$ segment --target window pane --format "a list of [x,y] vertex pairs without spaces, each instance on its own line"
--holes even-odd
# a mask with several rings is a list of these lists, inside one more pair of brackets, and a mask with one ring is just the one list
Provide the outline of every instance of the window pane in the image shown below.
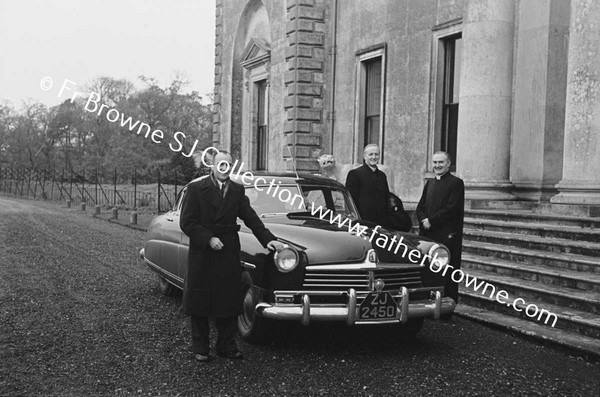
[[267,86],[266,82],[264,80],[256,83],[257,95],[257,111],[256,118],[257,122],[256,149],[256,170],[266,170],[267,144],[267,138],[268,130],[267,121],[268,123]]
[[366,129],[365,140],[364,144],[365,146],[371,143],[375,143],[379,144],[379,138],[380,116],[374,116],[366,118]]
[[262,81],[256,84],[258,93],[257,94],[257,121],[259,126],[266,124],[266,108],[265,104],[266,94],[266,85],[264,81]]
[[458,37],[455,41],[454,65],[453,82],[452,96],[451,103],[459,103],[459,92],[460,80],[462,49],[462,39]]
[[366,64],[366,116],[379,115],[380,111],[381,97],[381,58],[378,58]]

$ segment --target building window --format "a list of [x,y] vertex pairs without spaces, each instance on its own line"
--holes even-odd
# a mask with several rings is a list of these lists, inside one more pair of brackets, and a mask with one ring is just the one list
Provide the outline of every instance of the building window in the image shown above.
[[378,57],[365,63],[366,78],[365,96],[364,100],[365,104],[364,135],[364,139],[363,146],[373,143],[379,143],[380,131],[381,97],[382,92],[381,77],[381,68],[382,64],[381,57]]
[[358,73],[357,108],[355,149],[354,152],[357,159],[362,159],[362,151],[365,146],[371,143],[377,143],[381,148],[382,161],[384,152],[384,109],[385,87],[385,43],[357,52],[359,68]]
[[255,83],[257,99],[256,116],[257,123],[256,146],[256,170],[267,170],[267,153],[268,131],[268,88],[266,80],[262,80]]
[[443,40],[444,59],[443,62],[443,83],[442,106],[442,115],[440,137],[440,145],[439,149],[448,152],[453,160],[452,172],[456,170],[457,137],[459,98],[462,40],[460,35],[456,35]]

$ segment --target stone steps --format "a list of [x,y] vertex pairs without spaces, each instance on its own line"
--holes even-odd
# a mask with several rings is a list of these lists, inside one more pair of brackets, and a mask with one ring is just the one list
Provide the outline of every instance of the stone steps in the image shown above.
[[465,218],[471,218],[484,219],[511,222],[517,222],[538,223],[563,226],[577,226],[583,228],[600,229],[600,218],[596,217],[583,217],[564,215],[553,215],[536,213],[531,210],[499,210],[495,209],[485,210],[481,210],[465,209]]
[[[588,216],[584,214],[597,214],[597,208],[560,208],[561,214],[546,213],[555,206],[543,207],[539,203],[513,202],[472,202],[466,203],[462,266],[463,272],[489,284],[486,293],[482,294],[484,283],[477,291],[461,282],[459,289],[459,303],[457,314],[485,323],[563,345],[600,356],[600,218]],[[510,297],[504,305],[495,300],[499,290],[505,290]],[[529,315],[536,308],[547,312],[538,311],[536,318],[530,318],[524,311],[531,303]],[[553,315],[547,320],[548,313],[554,313],[556,317],[555,328]],[[513,302],[523,313],[513,309]],[[492,296],[492,285],[496,292]]]
[[528,201],[506,200],[502,201],[492,200],[466,200],[465,205],[465,209],[476,210],[512,210],[510,211],[519,210],[532,210],[536,204],[535,202]]
[[471,241],[483,242],[495,244],[543,251],[555,253],[570,253],[578,255],[600,257],[600,243],[596,243],[585,241],[578,241],[561,238],[548,238],[516,233],[477,230],[468,228],[464,230],[464,239]]
[[600,292],[600,273],[595,274],[585,273],[576,270],[564,269],[542,265],[532,265],[526,262],[522,263],[516,263],[512,261],[484,256],[469,254],[464,254],[462,258],[462,269],[466,271],[472,270],[512,277],[541,283],[549,285],[554,285],[586,291]]
[[483,231],[491,231],[523,234],[547,238],[570,239],[595,243],[600,243],[600,229],[587,229],[576,226],[563,226],[540,223],[516,222],[509,222],[497,220],[483,219],[468,217],[464,219],[465,227],[476,230]]
[[578,333],[550,327],[547,325],[536,323],[531,321],[485,309],[459,304],[456,309],[456,314],[492,327],[516,333],[543,343],[549,343],[567,348],[596,358],[600,357],[600,339],[587,336]]
[[[587,312],[589,312],[591,316],[600,317],[600,292],[584,291],[573,288],[552,285],[531,281],[519,279],[514,277],[506,276],[469,269],[466,273],[474,277],[481,281],[483,280],[494,286],[496,292],[501,289],[507,291],[509,295],[516,298],[520,297],[528,303],[533,303],[541,307],[546,303]],[[491,288],[488,288],[486,294],[490,296]],[[478,293],[481,293],[482,287]]]
[[529,317],[526,313],[528,303],[523,304],[520,300],[515,305],[520,311],[518,311],[512,306],[516,297],[507,300],[507,304],[502,304],[486,295],[483,295],[466,287],[460,286],[461,303],[473,307],[497,312],[502,314],[520,318],[534,323],[581,334],[590,337],[600,339],[600,316],[595,317],[587,312],[544,303],[538,307],[552,313],[556,314],[557,318],[555,323],[553,317],[546,314],[534,314],[533,307],[528,313],[534,317]]
[[509,260],[518,263],[523,263],[531,265],[543,265],[560,269],[564,269],[575,270],[587,273],[600,274],[600,258],[568,253],[563,253],[549,252],[541,250],[535,250],[497,244],[478,242],[472,242],[468,240],[463,240],[463,252],[470,253],[482,256],[490,256],[495,258]]

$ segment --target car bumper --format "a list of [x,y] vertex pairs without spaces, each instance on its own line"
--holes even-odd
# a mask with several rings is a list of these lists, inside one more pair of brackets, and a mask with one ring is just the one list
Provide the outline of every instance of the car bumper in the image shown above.
[[[357,302],[359,295],[353,288],[343,292],[337,291],[274,291],[277,300],[278,295],[293,296],[300,296],[301,304],[281,303],[257,303],[256,308],[257,314],[266,318],[280,320],[299,320],[302,324],[307,325],[312,321],[345,321],[348,325],[363,324],[382,324],[405,323],[411,318],[427,317],[428,318],[439,319],[441,315],[453,313],[456,305],[452,298],[442,296],[443,287],[437,288],[416,288],[410,289],[403,287],[394,296],[398,309],[396,318],[372,320],[360,320],[359,315],[359,306]],[[348,299],[347,304],[311,304],[311,296],[326,296],[329,295],[347,295]],[[418,292],[430,292],[431,299],[409,301],[410,294]]]

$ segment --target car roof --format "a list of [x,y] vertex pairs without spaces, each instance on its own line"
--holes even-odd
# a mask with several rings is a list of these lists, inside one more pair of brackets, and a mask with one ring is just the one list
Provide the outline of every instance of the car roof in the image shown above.
[[[257,171],[240,171],[234,170],[235,172],[230,175],[232,180],[246,186],[252,186],[254,179],[263,178],[265,182],[260,181],[259,185],[267,185],[271,183],[271,180],[275,180],[279,184],[292,184],[315,185],[328,186],[343,187],[342,184],[333,179],[305,172],[301,172],[297,174],[293,172],[279,172]],[[249,181],[247,176],[243,182],[242,177],[246,172],[250,172],[254,178],[253,180]],[[207,175],[194,179],[192,182],[205,178]]]

